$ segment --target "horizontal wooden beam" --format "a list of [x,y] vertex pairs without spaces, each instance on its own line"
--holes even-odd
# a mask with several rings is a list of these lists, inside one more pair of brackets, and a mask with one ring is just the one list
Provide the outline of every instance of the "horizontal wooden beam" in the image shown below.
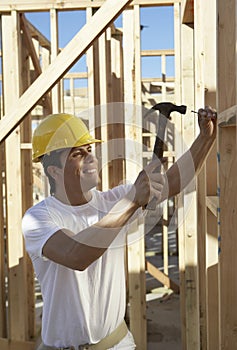
[[165,77],[165,81],[164,82],[164,78],[158,77],[152,77],[154,78],[150,77],[144,77],[141,79],[142,83],[152,83],[150,84],[155,83],[173,83],[175,82],[175,78],[173,77]]
[[170,56],[174,56],[175,54],[175,53],[174,49],[162,49],[158,50],[142,50],[141,52],[141,56],[145,56],[149,57],[154,56],[163,56],[161,55]]
[[[50,9],[63,10],[61,11],[72,10],[80,10],[85,9],[88,7],[98,7],[102,6],[105,0],[93,0],[95,1],[87,0],[73,0],[67,1],[45,0],[37,1],[31,0],[17,1],[1,0],[0,5],[0,13],[5,13],[14,10],[22,12],[26,12],[27,11],[32,12],[36,12],[49,11]],[[181,3],[181,0],[132,0],[131,6],[135,5],[139,5],[144,7],[159,6],[171,6],[175,3]]]
[[86,72],[69,72],[65,74],[64,79],[87,79],[88,77],[88,73]]
[[124,9],[131,0],[123,0],[117,1],[111,0],[107,0],[103,5],[90,19],[86,24],[67,45],[64,49],[53,61],[47,68],[33,83],[16,102],[9,113],[2,118],[0,122],[0,142],[6,139],[6,138],[24,118],[36,105],[41,98],[53,87],[74,64],[89,48],[92,44],[101,34],[115,19]]
[[[87,79],[88,77],[88,72],[69,72],[65,74],[63,78],[66,79]],[[148,82],[155,81],[162,81],[162,78],[156,78],[150,79],[152,78],[145,78],[150,81]],[[166,77],[166,81],[170,81],[174,82],[174,78],[172,78],[168,77],[167,79]],[[2,79],[2,74],[0,74],[0,82]],[[157,79],[159,80],[156,80]]]
[[[165,158],[174,157],[176,156],[176,152],[172,151],[164,151],[163,157]],[[146,158],[151,159],[153,156],[153,151],[145,151],[141,154],[143,154],[143,158]]]
[[237,107],[237,105],[235,105],[225,110],[218,114],[218,126],[236,126]]
[[166,0],[133,0],[133,3],[132,1],[131,6],[136,5],[140,5],[142,7],[162,6],[173,6],[175,2],[176,3],[181,3],[181,0],[172,0],[174,1]]

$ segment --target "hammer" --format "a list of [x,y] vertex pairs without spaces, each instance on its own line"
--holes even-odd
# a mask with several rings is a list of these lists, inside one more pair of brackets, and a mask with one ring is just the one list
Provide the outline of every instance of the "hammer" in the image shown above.
[[[162,102],[155,105],[145,114],[144,118],[145,118],[150,114],[157,110],[160,112],[159,116],[159,120],[155,142],[154,148],[153,151],[153,159],[157,158],[162,162],[163,155],[164,149],[164,143],[165,131],[168,119],[171,120],[171,118],[170,114],[173,112],[178,112],[181,114],[185,114],[187,109],[187,106],[183,105],[178,106],[172,103],[168,102]],[[150,210],[155,210],[156,206],[156,199],[154,198],[147,204],[146,208]],[[161,170],[161,165],[154,171],[160,172]]]

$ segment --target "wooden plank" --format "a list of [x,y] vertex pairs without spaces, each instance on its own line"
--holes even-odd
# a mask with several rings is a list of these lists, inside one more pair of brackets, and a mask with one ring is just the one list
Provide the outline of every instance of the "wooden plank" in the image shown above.
[[[58,14],[56,10],[51,8],[50,13],[50,25],[51,33],[50,31],[51,47],[51,63],[56,58],[59,52],[58,39]],[[52,113],[58,113],[62,111],[60,101],[61,103],[60,96],[60,82],[53,87],[51,92],[52,100]]]
[[[5,205],[4,200],[5,182],[4,178],[5,174],[5,160],[4,158],[5,154],[4,147],[4,143],[0,145],[0,311],[1,309],[0,316],[0,337],[7,337],[7,325],[6,302],[6,260],[5,256],[6,252],[5,235],[5,219],[4,210]],[[2,94],[0,97],[0,119],[2,116]],[[2,53],[0,49],[0,57],[2,57]],[[0,75],[0,80],[2,80],[2,75]],[[0,28],[1,26],[1,18],[0,20]]]
[[29,53],[30,53],[33,66],[39,76],[41,73],[41,68],[38,55],[36,53],[35,49],[31,36],[30,31],[28,27],[28,22],[26,19],[24,14],[20,14],[20,24],[25,36],[25,42],[28,46]]
[[[193,298],[193,306],[192,315],[188,312],[192,322],[192,326],[189,333],[190,348],[195,349],[205,348],[207,343],[207,337],[206,302],[206,293],[202,290],[206,288],[206,216],[205,195],[204,191],[206,191],[205,185],[206,181],[204,168],[197,179],[197,182],[200,186],[200,191],[194,192],[194,197],[199,205],[193,205],[193,212],[189,219],[196,221],[195,236],[193,243],[195,258],[193,261],[194,269],[196,267],[194,285],[193,283],[194,289],[191,294]],[[203,17],[204,11],[204,3],[200,1],[201,2],[195,2],[190,6],[194,6],[195,25],[194,26],[194,59],[195,67],[194,72],[195,86],[194,90],[195,96],[195,111],[201,106],[205,106],[205,92],[204,67],[205,65],[203,51],[204,53],[204,37],[205,29]],[[194,138],[199,132],[198,121],[196,117],[193,121]],[[199,211],[201,215],[197,215]],[[199,284],[199,275],[200,277],[200,284]],[[197,261],[195,261],[197,256]],[[203,289],[201,286],[203,284]]]
[[225,126],[237,125],[236,124],[237,106],[237,105],[234,105],[229,108],[218,114],[218,126],[224,127]]
[[[157,83],[162,82],[162,78],[156,77],[150,77],[152,78],[148,77],[149,78],[144,77],[140,80],[144,83]],[[166,77],[166,82],[174,83],[175,82],[175,78],[173,77]]]
[[165,286],[170,289],[174,291],[175,293],[179,294],[180,290],[180,289],[179,285],[172,280],[166,273],[164,273],[148,261],[146,261],[146,269],[148,272],[150,274]]
[[[141,36],[140,9],[140,5],[136,4],[133,11],[134,21],[134,70],[135,68],[134,77],[134,100],[136,107],[136,120],[141,129],[142,124],[141,87],[141,58],[140,54],[141,50]],[[139,348],[143,350],[147,350],[147,331],[146,308],[146,287],[145,264],[145,249],[144,226],[144,221],[142,218],[139,223],[139,229],[141,236],[139,249],[140,251],[140,272],[138,276],[140,285],[140,308],[139,313],[140,321],[140,326],[141,330],[139,336]],[[135,143],[138,137],[142,139],[141,133],[137,138],[135,136]],[[133,310],[136,312],[136,309]]]
[[220,327],[221,337],[221,345],[223,349],[228,350],[235,349],[237,342],[237,335],[235,331],[237,322],[237,315],[233,306],[237,304],[237,281],[236,277],[237,259],[236,250],[237,252],[237,240],[236,236],[237,228],[237,219],[236,215],[237,209],[237,185],[236,181],[237,167],[237,155],[236,150],[237,138],[236,127],[229,127],[227,128],[220,128],[219,133],[220,161],[220,233],[221,237],[220,246],[220,253],[219,257],[220,261],[220,295],[221,323]]
[[139,5],[141,7],[145,7],[162,6],[173,6],[173,4],[177,3],[181,3],[181,0],[172,0],[174,1],[166,0],[148,0],[150,1],[144,0],[135,0],[131,3],[131,7],[133,5]]
[[[22,124],[20,129],[21,133],[21,157],[22,201],[22,214],[24,214],[27,209],[33,205],[33,182],[32,159],[31,142],[32,134],[32,130],[31,115],[28,115],[24,120]],[[24,251],[26,270],[26,286],[27,302],[25,310],[26,318],[26,339],[34,339],[36,331],[35,308],[35,298],[34,273],[31,260],[26,252]],[[28,53],[28,46],[23,37],[23,40],[21,50],[22,57],[21,72],[21,89],[24,91],[30,84],[30,59]],[[22,148],[22,145],[27,145],[31,147]]]
[[[220,349],[219,338],[219,290],[218,281],[219,277],[218,268],[218,240],[217,209],[212,211],[208,209],[212,207],[213,201],[218,201],[216,196],[217,192],[217,153],[216,144],[214,144],[212,149],[207,158],[205,167],[206,175],[206,194],[203,192],[202,201],[205,211],[205,215],[206,221],[205,225],[206,261],[206,270],[205,274],[206,282],[206,288],[203,288],[205,284],[199,281],[200,289],[200,297],[203,293],[203,289],[206,289],[206,299],[202,303],[206,310],[206,318],[205,327],[202,331],[201,337],[201,344],[205,349],[206,344],[208,349]],[[216,42],[217,31],[216,29],[217,17],[212,14],[216,14],[216,0],[212,0],[203,3],[202,10],[203,31],[204,53],[205,51],[204,69],[205,99],[205,105],[209,105],[216,109],[216,88],[217,82],[216,57],[212,54],[217,51]],[[202,219],[202,212],[198,219],[199,223]],[[201,185],[197,191],[202,191]],[[203,316],[200,310],[200,320]],[[207,342],[202,344],[203,338]],[[199,246],[204,243],[199,241]],[[205,339],[202,337],[205,331]],[[200,321],[200,328],[203,325]],[[200,258],[200,265],[202,263]]]
[[[51,9],[62,10],[75,10],[86,9],[87,7],[91,7],[98,8],[104,4],[105,0],[94,0],[93,2],[90,0],[80,0],[80,3],[76,0],[72,0],[65,2],[60,2],[53,0],[42,0],[39,2],[35,2],[32,0],[26,0],[21,2],[15,0],[9,4],[9,0],[1,0],[0,7],[0,13],[9,12],[14,9],[21,12],[34,11],[47,11]],[[134,0],[130,6],[137,5],[146,7],[155,6],[171,6],[175,3],[181,3],[181,0],[148,0],[150,1],[144,0]]]
[[199,293],[200,325],[200,343],[201,349],[207,349],[207,335],[208,331],[207,322],[207,293],[208,295],[207,286],[207,237],[207,219],[206,196],[207,189],[206,180],[206,166],[204,165],[201,171],[198,176],[197,183],[198,181],[198,186],[197,203],[198,201],[197,212],[198,218],[197,222],[198,238],[197,236],[198,244],[198,265],[199,281],[198,279],[199,287]]
[[[227,114],[224,111],[229,109],[237,104],[236,71],[236,49],[230,44],[236,41],[236,2],[233,0],[228,1],[228,5],[224,0],[219,0],[217,9],[218,17],[218,60],[217,64],[218,78],[218,111],[220,115],[222,113]],[[219,123],[219,114],[218,116],[218,125]],[[227,118],[229,119],[229,115]]]
[[[237,281],[236,277],[237,259],[236,251],[237,247],[237,239],[235,233],[237,229],[237,220],[236,213],[237,209],[236,184],[237,159],[236,148],[237,141],[236,132],[236,125],[228,126],[226,127],[218,127],[218,150],[219,170],[218,185],[220,193],[220,212],[218,209],[219,237],[219,245],[220,301],[220,345],[222,349],[228,350],[235,349],[237,342],[237,335],[235,331],[237,322],[237,315],[233,307],[237,302]],[[237,59],[236,48],[231,45],[232,42],[236,42],[237,37],[236,16],[237,5],[235,0],[227,1],[221,0],[217,2],[218,26],[217,30],[218,34],[217,40],[218,56],[217,68],[218,74],[218,111],[221,113],[226,110],[237,104]]]
[[[101,182],[100,187],[101,190],[106,190],[109,188],[108,157],[108,149],[109,147],[107,135],[107,123],[108,125],[107,116],[107,93],[108,95],[107,86],[108,81],[107,76],[107,66],[106,61],[110,54],[107,52],[106,33],[111,28],[108,28],[98,39],[87,52],[86,59],[87,59],[88,75],[88,101],[90,113],[89,123],[92,131],[95,137],[103,140],[101,147],[96,147],[96,153],[99,160],[99,165]],[[87,8],[87,21],[89,21],[95,9],[91,8]]]
[[[175,63],[175,82],[174,86],[175,98],[175,103],[178,105],[182,105],[182,89],[181,78],[182,80],[181,73],[181,54],[182,56],[181,47],[181,7],[178,3],[174,5],[174,41],[175,57],[174,55]],[[182,128],[183,118],[181,118],[179,113],[174,113],[172,120],[174,124],[173,142],[174,154],[169,155],[168,157],[173,157],[173,160],[177,160],[180,156],[182,152],[182,138],[176,135],[182,135]],[[176,196],[173,200],[173,205],[174,207],[173,218],[178,221],[178,197]],[[175,228],[176,238],[176,251],[178,257],[179,255],[179,227],[178,224]],[[181,334],[184,333],[181,328]],[[167,76],[165,81],[168,81]],[[181,323],[181,327],[182,329],[182,321]]]
[[[27,332],[27,316],[25,311],[27,303],[26,287],[26,275],[23,243],[23,239],[21,231],[22,205],[21,188],[20,135],[20,131],[18,127],[5,142],[6,164],[6,204],[7,244],[8,280],[8,338],[16,340],[24,340]],[[20,49],[21,47],[20,34],[19,15],[13,10],[11,16],[2,16],[2,31],[3,59],[4,91],[9,92],[4,95],[4,105],[6,113],[11,108],[13,101],[20,95],[20,67],[22,60]],[[14,157],[11,156],[14,148]]]
[[65,74],[64,78],[67,79],[87,79],[88,77],[88,72],[69,72]]
[[[42,72],[39,60],[39,58],[35,50],[35,48],[32,39],[30,35],[30,31],[28,27],[28,22],[25,17],[24,14],[20,14],[20,22],[21,28],[23,31],[25,37],[24,38],[25,42],[28,47],[29,54],[30,54],[34,69],[36,73],[36,76],[39,76]],[[51,102],[48,95],[45,96],[45,101],[46,107],[50,112],[51,108]]]
[[5,234],[4,205],[3,185],[4,159],[4,143],[0,147],[0,311],[1,309],[0,318],[0,337],[6,337],[7,331],[6,297],[6,257]]
[[194,24],[194,0],[184,0],[182,4],[182,22],[183,24],[192,25]]
[[41,47],[43,47],[49,50],[49,52],[51,48],[51,44],[49,40],[33,25],[30,21],[26,20],[27,22],[27,27],[29,28],[30,32],[30,36],[33,38],[37,38],[38,41]]
[[125,176],[125,158],[124,135],[124,107],[123,100],[124,96],[123,91],[123,68],[122,39],[121,32],[116,34],[112,34],[110,41],[111,55],[110,63],[111,71],[107,74],[110,74],[110,87],[111,93],[109,94],[111,99],[107,101],[110,103],[108,117],[110,132],[110,137],[111,147],[109,147],[109,156],[111,168],[111,186],[116,186],[124,180]]
[[[196,342],[198,329],[193,337],[190,333],[190,327],[196,325],[198,302],[196,297],[197,289],[196,283],[197,275],[197,255],[195,249],[195,236],[193,239],[193,233],[195,234],[196,230],[195,223],[193,216],[195,211],[195,194],[190,194],[189,197],[185,194],[181,194],[178,201],[179,243],[179,257],[180,279],[180,290],[182,333],[182,349],[196,349],[197,345]],[[194,108],[194,93],[193,48],[193,32],[191,28],[187,26],[182,26],[181,33],[181,47],[182,57],[181,68],[182,90],[182,99],[190,108]],[[185,147],[189,147],[194,138],[194,120],[190,115],[188,119],[184,118],[182,128],[182,148],[180,152],[184,153]],[[190,206],[190,210],[186,209]],[[190,229],[187,231],[187,226]]]
[[[113,108],[109,102],[112,102],[113,91],[112,86],[111,59],[112,59],[111,54],[111,39],[112,31],[111,27],[107,29],[106,34],[106,78],[107,104],[108,104],[107,111],[107,139],[111,146],[113,142],[113,136],[112,132],[113,130],[111,126],[113,114],[111,111]],[[112,180],[113,172],[113,168],[111,165],[111,159],[113,159],[113,154],[112,156],[110,148],[109,146],[107,150],[108,152],[108,173],[109,187],[114,185],[113,184],[113,178]]]
[[35,348],[35,344],[34,342],[20,341],[10,340],[2,338],[0,338],[0,349],[3,350],[34,350]]
[[141,56],[144,57],[162,56],[164,55],[167,56],[173,56],[175,55],[175,51],[172,49],[160,49],[158,50],[141,50]]
[[[93,126],[95,121],[95,92],[94,65],[94,45],[90,45],[92,46],[87,50],[86,57],[88,76],[88,107],[90,111],[91,111],[89,120],[90,126]],[[88,7],[86,11],[86,17],[87,23],[89,22],[93,14],[93,8]],[[92,129],[95,134],[95,130],[93,127]],[[105,33],[101,34],[104,35],[104,34]]]
[[142,266],[141,256],[143,259],[145,255],[144,240],[144,232],[143,221],[139,225],[138,221],[134,221],[133,228],[131,228],[128,236],[128,250],[127,259],[128,265],[129,297],[129,301],[130,307],[129,311],[130,319],[130,329],[132,333],[135,340],[136,345],[136,349],[141,350],[147,350],[146,333],[146,327],[143,322],[146,322],[146,305],[144,297],[145,297],[143,284],[144,282],[140,277],[145,275],[144,260]]
[[108,54],[107,52],[106,33],[103,33],[99,39],[99,56],[100,78],[100,98],[101,104],[100,102],[101,125],[101,137],[104,142],[101,148],[101,162],[102,184],[102,189],[105,190],[109,188],[109,176],[108,167],[109,163],[108,150],[109,146],[108,142],[107,125],[107,101],[108,103],[107,96],[108,95],[107,88],[107,77],[106,62],[106,58]]
[[219,198],[216,196],[207,196],[206,199],[206,205],[209,210],[217,217],[217,213],[219,204]]
[[92,43],[105,29],[122,11],[131,0],[122,0],[119,2],[115,2],[112,0],[107,0],[91,19],[75,36],[64,49],[42,74],[41,74],[27,90],[18,100],[10,112],[0,122],[0,141],[4,140],[21,121],[24,118],[26,114],[30,112],[42,96],[48,92],[57,82],[61,78],[92,44]]
[[[125,127],[125,141],[126,163],[126,178],[129,181],[134,181],[138,173],[142,168],[142,133],[141,98],[139,101],[141,83],[140,82],[140,64],[137,60],[140,60],[140,30],[138,29],[140,26],[139,14],[140,10],[137,6],[134,10],[130,9],[125,11],[123,15],[123,40],[124,78],[124,87]],[[130,328],[134,336],[137,345],[137,349],[146,350],[147,346],[146,337],[146,314],[145,291],[145,266],[144,258],[145,254],[144,243],[144,223],[134,222],[134,233],[128,237],[128,270],[130,313]],[[135,66],[135,62],[137,62],[137,69]],[[138,37],[135,39],[135,34]]]
[[[164,151],[164,157],[174,157],[176,156],[176,152],[172,151]],[[151,151],[148,152],[147,150],[147,152],[143,152],[143,158],[146,158],[151,159],[153,155],[153,152]]]
[[[208,349],[220,349],[219,334],[219,274],[218,270],[219,268],[218,245],[218,238],[217,221],[215,217],[210,210],[207,210],[207,229],[206,242],[207,240],[206,249],[206,256],[207,268],[206,275],[207,297],[206,301],[207,311],[207,341]],[[203,287],[200,283],[200,289]]]

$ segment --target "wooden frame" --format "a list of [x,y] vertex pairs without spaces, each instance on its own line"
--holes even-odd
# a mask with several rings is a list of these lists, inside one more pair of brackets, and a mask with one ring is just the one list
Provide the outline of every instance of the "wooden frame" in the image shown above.
[[[102,172],[104,188],[119,183],[124,177],[133,178],[134,170],[129,163],[136,162],[136,171],[141,170],[143,157],[148,156],[142,152],[142,134],[141,83],[146,84],[149,80],[141,77],[141,56],[175,55],[176,77],[167,79],[154,77],[152,81],[161,83],[162,99],[166,99],[165,84],[172,83],[175,92],[174,103],[185,104],[194,109],[206,104],[216,105],[219,112],[218,143],[213,148],[197,180],[197,192],[193,192],[192,206],[186,217],[184,213],[190,193],[181,198],[178,217],[184,223],[179,228],[179,250],[180,286],[171,284],[170,278],[144,261],[144,247],[143,222],[137,222],[134,231],[135,242],[129,245],[128,264],[129,298],[131,309],[130,325],[138,345],[138,349],[146,350],[145,270],[176,291],[180,290],[182,337],[183,349],[233,349],[237,343],[235,333],[236,315],[233,311],[237,293],[235,271],[237,265],[235,251],[236,211],[235,186],[236,162],[236,83],[236,57],[235,46],[231,44],[236,41],[236,1],[232,0],[228,4],[223,0],[206,2],[189,0],[177,1],[156,0],[112,1],[97,0],[92,2],[88,0],[59,3],[53,0],[37,2],[29,0],[23,2],[2,0],[0,6],[2,21],[4,49],[2,53],[4,82],[4,116],[0,119],[1,162],[2,166],[0,196],[0,220],[4,221],[4,194],[7,202],[6,233],[1,225],[0,276],[0,347],[7,350],[34,349],[35,328],[33,271],[19,234],[21,214],[32,204],[31,131],[31,113],[36,105],[40,112],[35,112],[35,120],[52,111],[57,112],[65,108],[62,96],[62,80],[67,78],[71,80],[70,94],[72,109],[75,102],[74,79],[88,78],[88,107],[94,109],[88,125],[92,128],[98,123],[104,126],[95,132],[107,142],[114,137],[124,139],[122,154],[113,155],[120,160],[110,161],[112,157],[107,147],[102,154],[102,164],[106,164]],[[141,50],[139,11],[142,6],[168,6],[174,6],[175,20],[175,50]],[[87,24],[59,54],[57,31],[57,15],[59,10],[70,10],[83,9],[87,10]],[[51,39],[50,43],[24,18],[24,11],[51,11]],[[118,129],[106,127],[110,122],[109,107],[101,107],[116,102],[137,106],[133,111],[126,107],[123,111],[122,126]],[[182,136],[184,143],[189,146],[195,137],[198,129],[195,117],[175,123]],[[88,73],[68,73],[71,66],[87,51]],[[112,22],[124,10],[123,30],[112,27]],[[177,143],[170,156],[179,156],[185,149]],[[212,10],[216,4],[219,17],[218,31],[216,33],[216,17]],[[5,271],[7,265],[9,290],[6,296]],[[42,66],[40,66],[37,45],[42,47]],[[29,66],[37,77],[33,84],[29,72]],[[136,149],[130,149],[129,137],[137,144]],[[215,59],[217,58],[218,84],[216,87]],[[215,56],[216,49],[213,38],[217,34],[218,50]],[[15,285],[24,285],[23,291],[13,289]],[[7,263],[5,256],[5,234],[7,238]],[[116,90],[111,90],[110,85],[116,82]],[[12,161],[12,146],[16,150]],[[20,305],[24,305],[24,313],[20,312]],[[6,311],[6,298],[10,300]],[[24,194],[18,190],[24,186]],[[9,312],[9,324],[5,321]],[[218,158],[215,152],[218,145]],[[120,77],[115,82],[114,76]],[[153,137],[151,133],[145,137]],[[100,105],[99,109],[93,107]]]

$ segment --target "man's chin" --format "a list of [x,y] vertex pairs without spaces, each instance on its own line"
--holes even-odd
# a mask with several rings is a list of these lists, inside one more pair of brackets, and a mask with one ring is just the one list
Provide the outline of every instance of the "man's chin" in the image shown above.
[[90,180],[92,181],[88,181],[88,178],[87,180],[82,182],[81,180],[81,183],[82,192],[84,192],[84,193],[100,185],[101,183],[101,179],[98,177],[96,178]]

